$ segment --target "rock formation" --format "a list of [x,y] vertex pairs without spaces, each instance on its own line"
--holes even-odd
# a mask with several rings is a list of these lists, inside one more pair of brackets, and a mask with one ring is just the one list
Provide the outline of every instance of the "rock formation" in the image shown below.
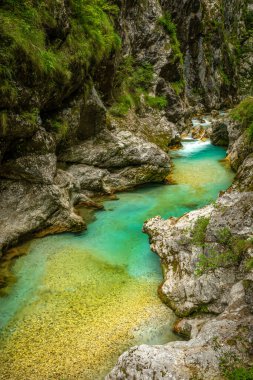
[[[149,182],[162,182],[170,172],[169,145],[180,145],[180,134],[189,130],[189,118],[195,113],[232,106],[244,96],[252,94],[252,1],[240,0],[153,0],[91,1],[88,8],[85,1],[29,2],[23,0],[15,4],[9,0],[0,5],[1,44],[0,55],[0,196],[1,217],[0,230],[0,256],[9,248],[24,239],[43,230],[43,234],[67,231],[78,231],[87,227],[74,206],[81,204],[96,206],[90,197],[100,194],[109,194]],[[229,146],[228,157],[232,167],[237,173],[234,185],[212,205],[179,218],[165,221],[157,217],[145,223],[145,232],[149,234],[152,248],[161,258],[165,274],[164,282],[159,291],[161,297],[182,320],[175,326],[176,331],[192,339],[188,341],[153,347],[143,346],[134,348],[123,355],[107,379],[220,379],[221,363],[230,366],[229,357],[247,364],[252,354],[252,275],[247,266],[252,254],[252,178],[253,146],[242,123],[219,118],[215,123],[211,136],[213,144]],[[217,259],[216,251],[222,252],[222,262]],[[202,136],[202,131],[197,129],[196,134]]]
[[253,188],[252,145],[243,127],[225,117],[214,125],[214,135],[218,130],[221,135],[225,128],[229,138],[229,158],[233,167],[237,170],[237,175],[231,188],[221,195],[215,203],[177,218],[165,220],[158,216],[145,222],[143,229],[150,237],[151,249],[160,256],[164,274],[164,281],[159,290],[160,297],[175,313],[179,318],[174,327],[175,331],[190,340],[182,342],[174,342],[161,346],[146,346],[134,347],[120,357],[117,365],[107,377],[107,379],[144,379],[148,378],[161,379],[221,379],[230,370],[239,366],[252,365],[253,333],[252,294],[253,288],[252,259],[253,255]]
[[[108,28],[103,31],[103,24],[92,23],[93,14],[86,14],[88,8],[76,7],[75,2],[68,4],[63,1],[47,4],[42,8],[35,6],[31,12],[28,4],[19,5],[12,16],[10,4],[3,5],[1,14],[3,38],[1,82],[0,143],[1,208],[3,219],[0,235],[1,249],[5,250],[29,234],[45,228],[49,231],[78,230],[85,227],[81,218],[76,214],[74,206],[82,199],[95,193],[119,191],[144,183],[162,181],[169,172],[168,144],[179,140],[179,134],[186,128],[188,119],[194,111],[231,104],[237,100],[238,91],[237,80],[240,74],[237,47],[241,41],[248,46],[250,39],[245,37],[246,1],[198,1],[188,0],[183,2],[150,0],[146,1],[137,1],[124,0],[118,4],[118,11],[115,5],[107,5],[102,17]],[[97,28],[102,38],[96,41],[96,32],[88,38],[84,18],[89,17],[91,28]],[[89,57],[81,56],[83,39],[87,38],[91,53]],[[25,35],[21,23],[26,22],[31,35]],[[41,18],[41,24],[30,19],[32,14]],[[29,194],[35,194],[34,202],[30,202]],[[94,1],[94,12],[100,12]],[[45,208],[45,199],[52,205]],[[11,217],[16,214],[14,225]],[[39,36],[43,36],[46,46],[42,41]],[[119,35],[122,43],[119,49]],[[100,44],[97,50],[92,47]],[[71,44],[75,39],[76,45]],[[243,75],[247,69],[245,65]]]

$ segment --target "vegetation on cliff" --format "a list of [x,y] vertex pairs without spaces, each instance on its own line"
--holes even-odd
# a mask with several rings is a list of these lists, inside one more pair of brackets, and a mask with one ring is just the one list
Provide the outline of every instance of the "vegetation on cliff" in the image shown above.
[[180,43],[177,36],[177,29],[176,25],[172,20],[171,14],[167,11],[158,21],[160,25],[164,28],[168,35],[170,36],[171,40],[172,49],[174,53],[174,60],[179,60],[182,65],[183,63],[183,55],[180,48]]
[[230,112],[231,117],[242,124],[242,127],[247,129],[248,135],[250,140],[253,140],[253,97],[249,97],[240,102],[241,103]]
[[107,57],[120,46],[120,39],[114,29],[113,17],[118,13],[118,7],[105,0],[70,0],[67,6],[62,2],[29,0],[6,0],[0,11],[0,30],[1,34],[0,63],[0,94],[2,101],[1,108],[17,106],[21,97],[20,88],[20,82],[24,87],[33,88],[46,79],[47,87],[55,90],[61,86],[71,86],[75,80],[74,75],[77,71],[80,78],[82,78],[105,57]]
[[167,101],[165,97],[161,96],[152,96],[148,93],[152,85],[154,74],[153,65],[146,61],[139,63],[135,62],[134,57],[130,56],[125,57],[119,65],[117,70],[115,82],[116,92],[116,100],[110,111],[115,116],[124,116],[130,108],[139,109],[142,97],[147,105],[153,108],[164,109],[167,105]]

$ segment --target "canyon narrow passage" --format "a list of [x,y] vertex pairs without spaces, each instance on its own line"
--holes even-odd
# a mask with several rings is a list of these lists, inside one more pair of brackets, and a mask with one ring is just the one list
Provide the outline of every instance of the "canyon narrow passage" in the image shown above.
[[233,179],[233,173],[222,160],[225,156],[225,149],[211,145],[209,141],[188,140],[183,143],[183,149],[171,152],[174,162],[173,179],[176,184],[146,186],[133,191],[118,194],[119,201],[105,201],[105,211],[97,211],[95,220],[89,224],[87,231],[77,234],[62,234],[32,241],[28,255],[18,258],[13,265],[12,270],[17,279],[9,295],[0,299],[0,324],[2,331],[0,337],[1,372],[0,379],[10,380],[79,379],[101,379],[114,365],[118,357],[123,351],[136,344],[162,344],[179,338],[170,331],[175,316],[157,297],[157,288],[162,279],[159,258],[150,251],[147,237],[142,232],[143,221],[158,214],[163,217],[178,216],[209,203],[215,200],[219,192],[228,188]]

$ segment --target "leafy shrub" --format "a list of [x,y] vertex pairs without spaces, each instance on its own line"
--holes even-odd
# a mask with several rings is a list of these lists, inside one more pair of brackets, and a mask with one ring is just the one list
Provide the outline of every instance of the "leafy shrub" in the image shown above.
[[184,89],[185,85],[185,81],[183,80],[179,81],[178,81],[170,83],[171,87],[173,88],[177,95],[181,95],[180,94]]
[[225,374],[225,376],[227,380],[253,380],[253,367],[249,368],[245,368],[241,367],[242,368],[237,368],[232,370],[228,370]]
[[252,242],[249,238],[249,240],[242,239],[232,235],[231,231],[227,227],[219,229],[216,233],[217,238],[217,242],[223,246],[220,252],[211,247],[203,241],[205,239],[204,222],[200,221],[195,233],[197,234],[197,241],[201,240],[199,245],[202,245],[206,250],[206,252],[200,255],[198,262],[196,266],[195,275],[201,275],[206,272],[222,267],[227,267],[238,264],[241,260],[244,254],[248,248],[252,247]]
[[134,100],[129,93],[120,97],[117,103],[116,103],[111,107],[110,111],[112,115],[120,117],[125,116],[131,107],[132,108],[135,104]]
[[210,219],[210,218],[203,217],[199,217],[196,222],[192,233],[192,240],[193,244],[201,246],[204,246],[205,242],[205,236],[206,232]]
[[196,267],[195,274],[197,275],[201,275],[206,272],[216,269],[220,267],[228,267],[237,263],[239,258],[237,254],[231,250],[227,250],[226,252],[222,253],[219,252],[213,249],[211,249],[206,253],[208,254],[202,254],[199,256],[199,260]]
[[146,102],[150,107],[160,109],[164,109],[168,104],[168,102],[166,98],[162,96],[152,96],[146,95],[145,98]]
[[171,41],[171,45],[174,55],[174,61],[179,60],[180,63],[183,64],[183,57],[182,53],[180,49],[180,43],[177,37],[177,28],[173,21],[172,20],[171,13],[167,12],[160,18],[159,18],[158,22],[164,29],[168,34],[170,37]]

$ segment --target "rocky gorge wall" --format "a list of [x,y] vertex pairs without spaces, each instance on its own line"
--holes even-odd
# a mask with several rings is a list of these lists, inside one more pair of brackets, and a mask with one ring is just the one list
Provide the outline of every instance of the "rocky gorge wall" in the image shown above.
[[[169,146],[180,144],[180,133],[189,129],[188,120],[194,113],[233,105],[243,96],[252,94],[252,2],[244,0],[154,0],[92,1],[65,0],[41,2],[7,1],[0,5],[0,30],[2,35],[0,54],[0,205],[1,209],[0,240],[1,253],[26,238],[38,233],[44,234],[80,230],[87,227],[76,209],[76,205],[99,206],[91,198],[95,195],[121,191],[143,183],[164,181],[170,171]],[[162,346],[145,346],[136,347],[123,354],[107,379],[221,379],[225,370],[239,363],[250,364],[252,359],[252,269],[248,267],[252,256],[252,144],[248,139],[248,133],[241,124],[218,120],[213,129],[213,143],[229,143],[229,157],[232,167],[237,173],[234,185],[213,204],[177,219],[163,220],[158,217],[146,222],[144,230],[150,236],[152,249],[161,257],[164,269],[164,282],[159,291],[161,297],[180,318],[174,330],[190,339]],[[217,257],[217,251],[222,252],[221,259]]]
[[150,236],[151,249],[160,257],[164,275],[164,281],[159,290],[160,297],[175,313],[179,318],[174,325],[174,330],[188,341],[173,342],[162,346],[144,346],[134,347],[120,357],[116,366],[106,379],[144,379],[148,378],[161,379],[239,379],[245,371],[242,367],[252,366],[253,344],[253,312],[252,308],[253,280],[252,260],[253,256],[253,172],[252,159],[253,145],[244,127],[236,122],[224,117],[214,123],[211,139],[216,143],[217,130],[223,135],[222,146],[227,135],[228,141],[228,159],[237,172],[234,183],[225,193],[221,194],[215,203],[198,210],[186,214],[179,218],[172,218],[165,220],[158,216],[146,221],[142,230]]
[[[163,181],[170,171],[170,161],[167,153],[169,144],[178,141],[179,133],[185,129],[191,113],[197,110],[230,104],[237,99],[237,66],[235,61],[232,66],[225,53],[228,49],[232,57],[236,47],[231,40],[225,39],[225,34],[236,35],[236,44],[243,34],[245,2],[224,2],[188,1],[180,2],[151,0],[118,2],[119,9],[105,1],[99,4],[95,0],[88,5],[78,1],[67,2],[63,0],[59,2],[23,3],[18,6],[9,1],[1,6],[1,32],[3,37],[1,55],[1,90],[0,135],[1,219],[0,246],[3,251],[32,233],[44,230],[46,234],[69,230],[76,231],[86,227],[74,207],[79,204],[94,205],[90,199],[92,195],[123,190],[142,183]],[[216,24],[217,15],[219,20],[220,29]],[[221,66],[223,75],[218,74]]]

